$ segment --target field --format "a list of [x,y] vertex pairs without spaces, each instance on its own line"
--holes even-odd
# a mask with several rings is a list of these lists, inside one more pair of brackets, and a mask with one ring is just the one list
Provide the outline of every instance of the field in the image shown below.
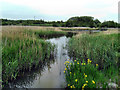
[[117,30],[109,30],[103,32],[92,34],[84,34],[75,36],[71,38],[68,44],[69,48],[68,47],[69,52],[69,56],[73,57],[74,58],[73,62],[69,61],[69,60],[65,62],[66,67],[64,72],[65,72],[67,84],[68,89],[69,88],[83,88],[81,89],[88,88],[112,88],[118,87],[119,82],[118,79],[118,73],[119,59],[118,59],[120,56],[119,49],[120,51],[120,43],[118,43],[118,39],[119,35]]

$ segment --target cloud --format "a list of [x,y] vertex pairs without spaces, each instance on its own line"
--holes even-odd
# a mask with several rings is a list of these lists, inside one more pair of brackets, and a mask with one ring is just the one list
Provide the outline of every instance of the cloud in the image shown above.
[[1,0],[1,3],[6,3],[18,5],[22,6],[20,7],[25,6],[31,9],[36,11],[40,14],[56,16],[76,16],[74,15],[79,16],[88,15],[95,16],[99,18],[105,17],[109,15],[110,14],[116,14],[117,16],[118,10],[118,0]]
[[77,13],[80,11],[82,13],[84,13],[84,10],[82,10],[86,2],[81,2],[78,0],[23,0],[25,1],[18,0],[14,1],[16,0],[4,0],[4,2],[7,2],[12,3],[17,5],[26,6],[27,6],[36,10],[41,13],[45,14],[54,15],[65,15]]

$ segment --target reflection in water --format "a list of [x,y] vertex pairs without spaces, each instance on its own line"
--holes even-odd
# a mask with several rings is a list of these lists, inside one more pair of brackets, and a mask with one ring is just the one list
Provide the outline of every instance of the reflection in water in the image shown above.
[[49,39],[45,41],[47,41],[52,43],[56,45],[57,51],[54,53],[56,53],[56,57],[54,57],[54,60],[49,60],[49,62],[43,63],[46,65],[41,65],[41,68],[28,73],[27,73],[22,77],[14,82],[10,83],[9,84],[10,89],[11,87],[14,88],[12,87],[23,88],[64,88],[65,86],[65,81],[64,72],[63,72],[65,67],[64,64],[65,60],[68,60],[69,58],[67,50],[68,49],[62,48],[66,46],[66,42],[67,43],[69,38],[65,37],[67,36],[62,36],[64,37]]
[[[45,63],[42,64],[44,65],[40,65],[40,67],[35,70],[30,71],[32,72],[23,73],[25,74],[18,79],[13,82],[12,82],[8,84],[10,85],[5,87],[16,88],[32,88],[32,84],[33,85],[35,80],[39,79],[41,78],[37,76],[42,76],[42,72],[46,69],[44,68],[48,68],[49,69],[51,64],[54,64],[55,60],[51,60]],[[46,66],[49,65],[48,67]]]

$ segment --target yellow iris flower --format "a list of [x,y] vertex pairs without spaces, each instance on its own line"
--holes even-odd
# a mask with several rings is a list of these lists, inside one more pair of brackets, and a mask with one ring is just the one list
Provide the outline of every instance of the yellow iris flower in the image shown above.
[[95,84],[95,82],[96,81],[92,80],[92,83]]
[[79,80],[75,79],[75,83],[76,82]]
[[67,85],[70,86],[70,84]]
[[87,75],[84,76],[87,77]]
[[98,64],[95,65],[98,66]]

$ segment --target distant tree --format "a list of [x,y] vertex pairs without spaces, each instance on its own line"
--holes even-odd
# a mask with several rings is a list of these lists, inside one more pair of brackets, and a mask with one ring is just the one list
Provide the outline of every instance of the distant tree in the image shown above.
[[73,23],[75,22],[69,21],[66,22],[66,27],[73,27],[74,26]]
[[117,23],[113,21],[104,21],[101,25],[101,27],[112,28],[116,28],[117,27]]
[[89,27],[93,27],[94,25],[94,19],[93,21],[94,18],[90,16],[83,16],[79,17],[73,17],[67,20],[66,25],[68,27],[75,27],[82,26]]
[[99,27],[101,23],[98,19],[95,19],[94,21],[94,25],[95,27]]
[[51,21],[37,20],[12,20],[4,19],[0,19],[2,21],[2,25],[31,25],[44,26],[48,26],[61,27],[59,26],[64,27],[104,27],[108,28],[106,27],[110,28],[114,28],[119,27],[120,29],[120,24],[117,23],[113,21],[105,21],[102,23],[97,19],[94,20],[94,17],[88,16],[84,16],[78,17],[79,16],[75,17],[72,17],[66,21],[65,22],[61,21]]
[[119,24],[118,22],[117,27],[120,28],[120,23]]
[[53,27],[59,27],[59,24],[55,23],[54,22]]

